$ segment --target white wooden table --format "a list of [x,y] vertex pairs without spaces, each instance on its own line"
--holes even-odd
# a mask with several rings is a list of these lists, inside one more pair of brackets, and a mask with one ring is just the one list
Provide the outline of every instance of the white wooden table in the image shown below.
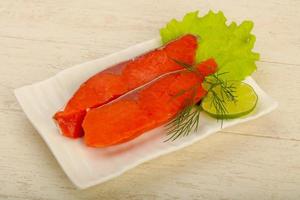
[[[59,1],[47,0],[0,0],[0,164],[0,199],[47,199],[51,200],[66,199],[236,199],[300,199],[300,81],[300,0],[243,0],[239,1],[233,0],[188,1],[180,0],[146,0],[142,1],[134,0],[121,1],[115,0],[104,1],[94,0],[63,0]],[[196,10],[206,13],[207,9],[222,10],[230,20],[240,21],[248,18],[255,22],[255,33],[257,37],[256,50],[261,53],[261,60],[258,64],[259,68],[254,77],[261,86],[280,103],[279,108],[269,115],[254,121],[228,129],[182,150],[145,163],[117,178],[92,188],[80,191],[75,189],[61,169],[43,141],[24,115],[13,94],[13,89],[28,84],[48,78],[61,70],[83,62],[103,56],[157,36],[159,28],[173,17],[180,17],[186,12]]]

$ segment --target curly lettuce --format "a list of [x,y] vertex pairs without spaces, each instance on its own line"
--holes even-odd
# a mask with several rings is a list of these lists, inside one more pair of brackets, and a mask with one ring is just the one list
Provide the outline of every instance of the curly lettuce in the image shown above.
[[198,48],[196,54],[196,59],[197,63],[204,61],[210,58],[214,58],[218,65],[218,72],[220,73],[227,72],[222,77],[223,79],[240,81],[245,79],[245,78],[253,73],[256,69],[255,61],[259,60],[259,54],[252,51],[256,38],[251,32],[253,25],[253,21],[244,21],[238,26],[234,21],[229,25],[225,24],[227,20],[222,12],[215,13],[211,11],[201,17],[198,16],[198,11],[195,12],[187,13],[181,21],[177,21],[176,19],[172,19],[165,27],[160,30],[161,39],[163,44],[175,39],[186,34],[192,34],[198,37]]

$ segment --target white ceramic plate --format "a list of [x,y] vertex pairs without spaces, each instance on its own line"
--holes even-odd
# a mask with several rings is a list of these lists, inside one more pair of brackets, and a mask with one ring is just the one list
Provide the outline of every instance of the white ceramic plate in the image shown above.
[[[112,65],[139,55],[160,46],[160,39],[154,39],[131,47],[127,49],[93,61],[81,64],[65,70],[46,80],[31,85],[16,89],[15,94],[26,115],[50,148],[54,155],[65,172],[72,182],[80,189],[86,188],[100,183],[115,177],[136,166],[144,162],[154,158],[182,148],[220,130],[221,128],[220,123],[213,119],[203,113],[200,120],[200,127],[198,132],[174,142],[163,142],[166,138],[165,133],[162,127],[152,130],[133,140],[124,144],[102,149],[89,148],[84,145],[81,139],[74,140],[61,136],[52,118],[53,114],[64,106],[64,105],[81,83],[97,72],[101,71]],[[251,77],[245,80],[254,88],[259,98],[258,105],[253,113],[243,118],[227,121],[222,126],[227,127],[257,118],[268,113],[277,107],[277,103],[264,92],[255,82]]]

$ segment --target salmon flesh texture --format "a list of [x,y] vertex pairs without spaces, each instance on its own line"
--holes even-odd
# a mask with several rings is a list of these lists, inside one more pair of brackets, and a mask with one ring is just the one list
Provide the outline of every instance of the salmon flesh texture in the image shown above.
[[188,64],[193,64],[197,47],[197,38],[192,35],[186,35],[178,39],[169,43],[163,47],[156,49],[129,61],[124,62],[98,73],[83,83],[68,102],[63,111],[57,112],[53,117],[58,125],[63,135],[72,138],[82,137],[84,133],[81,125],[87,110],[98,107],[109,102],[130,91],[137,88],[166,73],[181,69],[183,68],[172,60],[175,59]]
[[163,76],[152,83],[134,92],[134,94],[128,94],[120,98],[115,101],[92,110],[88,111],[83,121],[82,127],[85,133],[84,138],[85,144],[92,147],[105,147],[117,144],[123,143],[137,137],[143,133],[159,126],[167,122],[175,116],[180,111],[185,107],[188,101],[198,102],[206,93],[201,84],[206,76],[216,72],[216,63],[211,59],[198,65],[199,73],[184,70]]

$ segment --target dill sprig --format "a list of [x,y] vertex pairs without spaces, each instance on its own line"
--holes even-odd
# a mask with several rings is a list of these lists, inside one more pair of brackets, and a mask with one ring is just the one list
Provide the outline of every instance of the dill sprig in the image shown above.
[[178,113],[176,117],[171,121],[169,123],[167,126],[168,131],[167,134],[169,137],[166,141],[173,141],[180,137],[188,136],[192,131],[197,131],[198,129],[200,113],[202,110],[201,106],[193,105],[187,105],[182,111]]
[[[196,132],[198,129],[200,113],[203,110],[201,106],[201,102],[194,102],[198,87],[201,87],[200,83],[188,89],[180,91],[174,98],[176,98],[192,90],[191,98],[187,99],[185,106],[167,125],[167,134],[169,137],[166,141],[173,141],[181,137],[187,136],[192,132]],[[221,76],[229,72],[225,72],[223,73],[216,73],[209,76],[205,78],[204,82],[207,86],[207,94],[212,98],[211,102],[211,106],[215,108],[218,115],[221,116],[225,116],[228,112],[226,108],[226,103],[230,101],[236,101],[236,94],[235,96],[236,88],[235,83],[232,81],[223,80]],[[171,59],[175,62],[190,71],[196,73],[200,73],[193,65],[189,65],[173,59]],[[221,117],[221,127],[223,124],[223,117]]]
[[221,79],[220,76],[221,76],[227,73],[228,72],[223,72],[225,73],[218,73],[211,75],[204,80],[204,82],[208,84],[208,94],[206,95],[210,95],[211,99],[211,105],[215,108],[217,116],[222,116],[217,120],[221,119],[221,128],[223,125],[223,121],[224,117],[228,112],[226,105],[227,102],[235,102],[237,101],[236,90],[235,82],[233,81],[229,81]]

